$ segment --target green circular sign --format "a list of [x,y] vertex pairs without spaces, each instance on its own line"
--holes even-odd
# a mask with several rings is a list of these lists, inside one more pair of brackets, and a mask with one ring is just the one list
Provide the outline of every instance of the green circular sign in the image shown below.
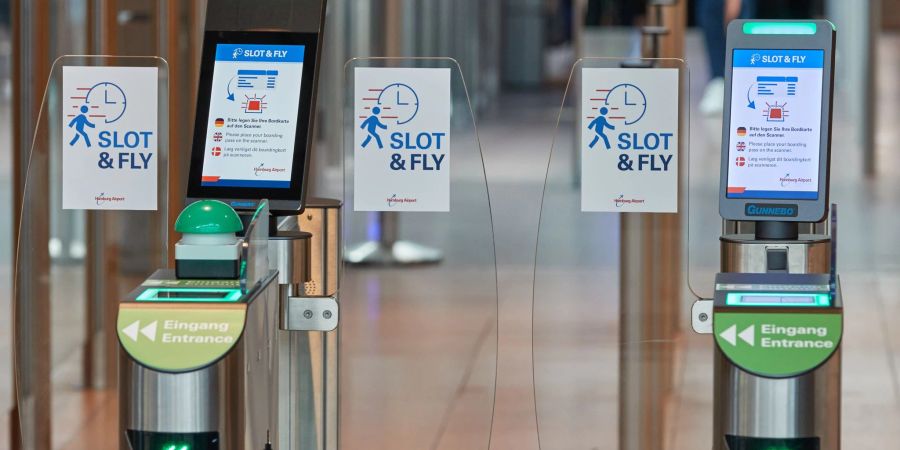
[[138,363],[153,370],[177,373],[193,371],[213,364],[230,352],[240,339],[244,328],[246,313],[246,304],[179,307],[161,307],[157,304],[121,303],[117,320],[118,339],[126,353]]
[[842,334],[842,315],[839,309],[811,313],[781,313],[752,311],[742,312],[714,312],[713,317],[714,336],[718,347],[733,364],[750,373],[768,378],[784,378],[797,376],[812,371],[828,360],[840,345]]

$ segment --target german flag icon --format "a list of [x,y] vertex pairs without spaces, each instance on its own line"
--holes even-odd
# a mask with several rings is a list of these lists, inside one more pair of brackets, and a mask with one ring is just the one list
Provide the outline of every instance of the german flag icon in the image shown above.
[[745,136],[747,132],[746,128],[744,127],[738,127],[737,130],[737,135],[740,136]]
[[215,127],[223,127],[225,122],[223,118],[217,118],[214,123],[215,125]]

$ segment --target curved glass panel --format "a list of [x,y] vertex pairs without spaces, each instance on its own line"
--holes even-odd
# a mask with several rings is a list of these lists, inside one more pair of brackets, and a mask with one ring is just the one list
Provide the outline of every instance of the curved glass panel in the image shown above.
[[343,448],[395,449],[400,448],[488,448],[494,400],[497,344],[497,285],[492,221],[481,151],[473,113],[459,65],[450,58],[396,59],[353,59],[345,65],[344,146],[345,171],[344,222],[345,265],[341,285],[339,440]]
[[[669,449],[683,417],[678,414],[682,396],[694,395],[681,381],[685,359],[693,350],[686,346],[684,336],[690,332],[689,307],[695,299],[686,285],[686,240],[688,149],[688,70],[683,61],[675,59],[635,60],[594,58],[578,60],[573,69],[560,113],[544,187],[536,252],[533,313],[533,349],[536,407],[541,448],[640,448]],[[699,386],[698,396],[710,393],[711,386]],[[690,431],[708,440],[701,430]],[[670,146],[663,144],[668,133]]]
[[692,291],[699,297],[709,299],[713,297],[715,275],[720,271],[720,243],[718,238],[723,234],[723,221],[719,213],[719,189],[721,166],[721,117],[702,117],[690,124],[694,152],[690,161],[687,197],[690,206],[686,220],[688,245],[687,250],[688,263],[687,270],[688,282]]
[[[118,425],[116,384],[118,349],[115,326],[117,300],[167,261],[168,68],[164,59],[153,57],[63,56],[54,62],[42,102],[27,165],[23,196],[17,200],[17,235],[14,280],[14,357],[17,405],[23,448],[82,448],[117,437]],[[108,184],[107,173],[125,174],[125,183],[141,189],[117,191],[98,187],[123,184]],[[94,165],[108,171],[97,177]]]

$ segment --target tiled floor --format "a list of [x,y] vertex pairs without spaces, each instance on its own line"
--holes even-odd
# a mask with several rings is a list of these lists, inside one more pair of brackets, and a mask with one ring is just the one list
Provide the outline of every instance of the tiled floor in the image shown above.
[[[342,311],[342,443],[346,449],[486,448],[536,450],[540,439],[543,449],[617,449],[620,351],[633,356],[634,347],[618,345],[618,220],[613,216],[556,216],[546,220],[542,240],[538,262],[538,297],[532,310],[532,285],[541,193],[562,90],[549,89],[541,93],[510,93],[479,124],[493,208],[499,281],[494,286],[490,242],[485,240],[484,187],[470,177],[460,186],[451,215],[424,215],[402,223],[405,237],[442,248],[448,257],[443,265],[408,269],[353,269],[345,276]],[[879,95],[879,177],[867,180],[859,171],[859,148],[849,137],[854,118],[836,115],[833,199],[841,205],[841,267],[848,327],[844,342],[843,440],[845,449],[891,448],[900,436],[900,333],[891,320],[900,315],[900,244],[896,239],[900,198],[900,157],[893,147],[900,133],[895,124],[900,115],[900,37],[888,36],[881,40]],[[697,450],[711,447],[711,338],[684,331],[676,341],[645,343],[642,348],[674,353],[677,360],[676,390],[666,402],[668,450]],[[692,281],[701,286],[714,269],[719,223],[701,218],[714,216],[721,120],[693,115],[691,133],[692,170],[691,191]],[[61,395],[59,415],[110,425],[113,417],[101,391],[79,399]],[[571,208],[576,192],[569,183],[556,183],[547,200],[560,209]],[[62,448],[81,448],[94,430],[84,427],[72,434],[60,430]],[[552,180],[559,180],[572,166],[555,159]],[[702,60],[697,39],[689,40],[689,62]],[[694,92],[702,88],[703,70],[692,70]],[[685,295],[680,305],[686,311],[692,299]],[[468,215],[464,201],[477,211]],[[494,289],[499,288],[499,304],[495,303]],[[363,218],[348,212],[351,222]]]

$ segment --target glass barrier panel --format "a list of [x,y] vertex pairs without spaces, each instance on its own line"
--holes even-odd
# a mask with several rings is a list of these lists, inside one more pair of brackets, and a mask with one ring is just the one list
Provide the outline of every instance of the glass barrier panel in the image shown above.
[[164,59],[154,57],[64,56],[55,60],[45,89],[27,165],[23,195],[17,201],[17,236],[14,275],[14,359],[17,406],[23,448],[93,448],[98,441],[116,442],[118,417],[116,388],[118,348],[115,326],[117,300],[167,261],[168,229],[168,67]]
[[[244,293],[248,292],[269,275],[269,252],[268,248],[270,229],[270,213],[268,200],[261,200],[245,231],[245,237],[242,244],[242,262],[245,266],[241,270],[240,284]],[[247,267],[247,261],[252,261],[251,265]]]
[[343,448],[393,449],[398,448],[488,448],[493,410],[497,344],[497,283],[491,213],[475,119],[459,65],[450,58],[371,58],[350,60],[345,67],[344,140],[344,220],[345,268],[342,276],[340,346],[340,441]]
[[[688,283],[692,291],[700,298],[713,298],[715,276],[720,270],[720,243],[718,238],[723,234],[723,221],[719,213],[719,197],[721,162],[722,119],[720,115],[716,117],[700,117],[691,123],[692,155],[690,161],[687,198],[690,206],[686,220],[687,232]],[[702,89],[702,85],[693,88]]]
[[[533,352],[536,412],[541,448],[644,448],[667,449],[683,418],[678,414],[681,396],[694,394],[680,382],[685,360],[695,349],[689,345],[691,293],[687,283],[686,220],[689,215],[688,188],[690,161],[688,149],[689,120],[688,67],[679,59],[586,58],[578,61],[572,70],[553,139],[542,200],[535,260],[533,318]],[[697,352],[710,351],[711,347],[701,340]],[[701,427],[689,431],[708,440]],[[700,387],[699,395],[709,394],[712,385]]]

